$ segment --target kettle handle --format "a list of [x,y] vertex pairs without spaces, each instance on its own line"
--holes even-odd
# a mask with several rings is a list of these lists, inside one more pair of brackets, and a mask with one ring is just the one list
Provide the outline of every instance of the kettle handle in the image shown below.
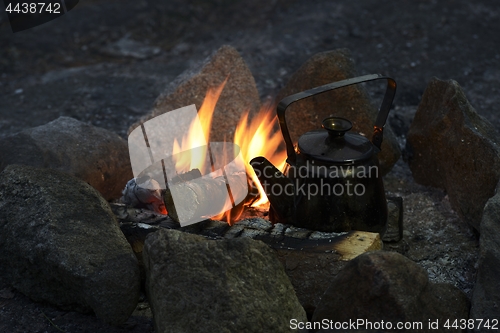
[[396,91],[396,83],[394,79],[380,74],[370,74],[327,84],[286,97],[280,101],[277,107],[277,113],[280,126],[286,145],[288,160],[292,164],[296,162],[296,155],[286,122],[285,113],[286,109],[293,103],[306,98],[339,88],[361,83],[375,80],[384,79],[388,81],[387,87],[374,127],[374,133],[372,139],[373,144],[380,149],[383,138],[383,128],[386,122]]

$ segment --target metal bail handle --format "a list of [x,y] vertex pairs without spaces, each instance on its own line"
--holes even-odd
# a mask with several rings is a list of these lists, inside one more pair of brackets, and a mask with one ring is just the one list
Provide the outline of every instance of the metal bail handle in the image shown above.
[[383,138],[383,129],[387,119],[396,91],[396,83],[394,79],[380,74],[371,74],[331,83],[298,93],[287,97],[281,100],[277,107],[277,113],[280,126],[286,145],[287,153],[288,157],[287,161],[293,165],[296,161],[296,155],[286,122],[285,115],[286,109],[293,103],[306,98],[339,88],[345,87],[365,82],[383,79],[388,80],[387,88],[374,127],[374,133],[372,139],[373,144],[380,149]]

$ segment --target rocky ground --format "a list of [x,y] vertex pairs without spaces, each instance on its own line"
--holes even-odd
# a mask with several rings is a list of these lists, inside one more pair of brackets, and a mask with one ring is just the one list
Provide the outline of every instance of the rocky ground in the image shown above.
[[[193,62],[203,58],[226,43],[238,48],[255,76],[261,96],[274,95],[298,67],[314,53],[344,47],[351,50],[361,74],[379,72],[393,76],[400,85],[395,103],[396,108],[416,107],[430,77],[456,80],[462,85],[473,106],[497,127],[500,121],[496,112],[500,82],[498,42],[499,12],[493,0],[472,3],[467,1],[405,1],[395,4],[390,1],[335,1],[254,1],[250,4],[244,1],[177,1],[84,1],[61,18],[27,31],[13,34],[4,15],[0,31],[1,123],[1,135],[6,135],[22,128],[43,124],[61,115],[71,116],[123,134],[131,123],[149,110],[153,101],[169,82]],[[139,43],[117,51],[116,43],[125,37]],[[410,112],[399,111],[401,117]]]
[[[390,123],[403,148],[409,126],[426,85],[433,76],[443,79],[454,79],[462,86],[472,106],[496,127],[500,125],[497,109],[500,104],[499,8],[493,0],[471,2],[463,0],[424,1],[334,1],[223,1],[115,1],[83,0],[66,15],[39,27],[13,34],[3,12],[0,21],[0,138],[23,129],[44,124],[61,116],[68,116],[114,131],[125,138],[128,127],[150,110],[155,99],[177,75],[224,44],[233,45],[249,65],[263,99],[276,95],[295,71],[312,55],[318,52],[340,48],[350,49],[360,74],[379,72],[394,77],[399,84]],[[403,196],[405,203],[406,244],[394,248],[426,268],[432,281],[453,283],[469,295],[472,287],[477,246],[476,236],[452,211],[445,193],[415,184],[407,166],[401,160],[386,180],[386,188],[391,194]],[[0,284],[0,332],[152,332],[152,322],[145,316],[133,316],[123,327],[113,328],[101,322],[93,316],[59,310],[48,305],[33,302],[23,295],[9,288],[7,282]],[[453,236],[463,245],[452,248],[448,239]]]

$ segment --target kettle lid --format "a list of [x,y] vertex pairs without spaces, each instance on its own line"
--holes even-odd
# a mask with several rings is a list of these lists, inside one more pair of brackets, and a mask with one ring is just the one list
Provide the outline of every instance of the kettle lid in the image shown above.
[[349,120],[339,117],[329,117],[323,120],[322,125],[323,129],[308,132],[301,136],[298,141],[298,147],[299,153],[308,159],[321,161],[334,164],[351,164],[371,158],[375,152],[374,146],[368,138],[356,133],[346,133],[352,128],[352,124]]

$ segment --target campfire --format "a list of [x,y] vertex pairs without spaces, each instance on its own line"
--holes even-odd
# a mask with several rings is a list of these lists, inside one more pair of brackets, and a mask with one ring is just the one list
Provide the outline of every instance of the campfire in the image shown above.
[[[269,201],[253,169],[249,163],[252,158],[259,156],[264,156],[283,168],[285,164],[286,154],[282,144],[283,140],[279,130],[277,119],[273,105],[267,104],[262,107],[260,111],[253,119],[249,119],[249,110],[243,112],[234,134],[233,141],[236,146],[226,144],[222,146],[223,152],[217,156],[232,156],[231,160],[235,158],[240,154],[243,159],[249,187],[249,193],[241,203],[226,210],[222,210],[211,219],[226,221],[231,225],[242,215],[242,207],[257,207],[263,210],[267,210]],[[174,141],[173,151],[176,161],[176,173],[180,175],[191,172],[196,169],[201,170],[206,170],[208,166],[208,160],[203,158],[209,145],[204,145],[205,142],[210,142],[210,133],[215,107],[228,79],[219,86],[208,90],[203,103],[198,113],[203,131],[198,133],[192,124],[189,132],[182,138],[181,142]],[[242,192],[247,190],[246,185],[239,188],[233,187],[229,190]],[[230,161],[223,160],[223,165]],[[201,147],[201,151],[193,148]],[[227,202],[223,207],[228,207]]]
[[[160,184],[162,175],[154,172],[159,166],[158,161],[143,171],[135,181],[129,182],[124,192],[124,201],[133,206],[146,205],[156,212],[169,215],[179,223],[182,218],[179,214],[193,221],[199,216],[224,221],[231,225],[237,222],[246,206],[262,211],[268,211],[269,202],[264,190],[249,162],[254,157],[263,156],[283,170],[285,164],[286,154],[273,105],[268,104],[263,106],[257,115],[250,119],[248,110],[243,112],[234,133],[233,143],[228,142],[216,143],[210,142],[210,133],[215,107],[228,78],[218,86],[208,89],[199,111],[189,126],[189,130],[180,138],[174,138],[171,149],[172,155],[171,161],[162,160],[162,170],[166,164],[172,166],[174,176],[165,181],[166,189],[162,189]],[[188,208],[181,212],[174,202],[181,202]],[[178,186],[173,191],[172,185]],[[194,186],[191,181],[198,182]]]

